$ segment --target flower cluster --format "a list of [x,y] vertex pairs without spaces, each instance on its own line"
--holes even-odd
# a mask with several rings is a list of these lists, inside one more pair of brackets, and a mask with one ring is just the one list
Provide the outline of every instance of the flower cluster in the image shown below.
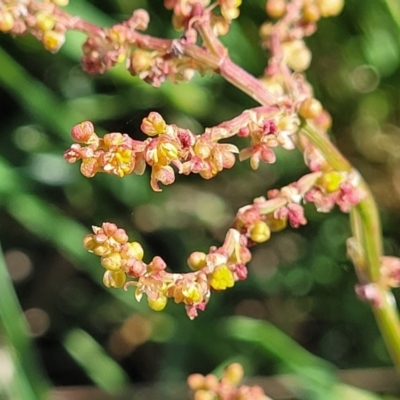
[[[320,171],[303,176],[300,180],[278,190],[269,191],[268,198],[262,197],[256,198],[252,204],[240,208],[221,248],[211,247],[208,253],[196,251],[188,257],[188,265],[194,272],[182,273],[171,273],[166,271],[167,264],[157,255],[148,265],[143,261],[144,251],[138,242],[130,242],[126,232],[112,223],[105,223],[100,227],[93,227],[93,234],[87,235],[84,239],[85,248],[101,258],[101,264],[105,269],[103,283],[108,287],[115,288],[136,286],[135,296],[138,302],[145,293],[150,307],[157,311],[165,308],[168,298],[173,298],[176,303],[184,303],[187,315],[192,319],[196,317],[199,310],[204,310],[212,291],[221,291],[234,286],[236,281],[247,279],[247,264],[251,259],[250,246],[268,241],[272,233],[283,229],[288,223],[295,228],[307,223],[301,202],[305,202],[309,194],[319,190],[321,202],[330,202],[333,194],[340,200],[339,205],[343,210],[353,206],[354,198],[346,199],[342,194],[343,190],[338,184],[335,191],[326,190],[326,180]],[[145,129],[151,134],[154,127],[154,123]],[[164,129],[162,123],[157,127]]]
[[307,223],[304,213],[302,203],[314,202],[319,212],[327,212],[331,210],[336,203],[343,212],[347,212],[354,206],[360,202],[364,194],[358,186],[353,184],[349,178],[352,174],[344,173],[339,174],[340,180],[333,185],[330,180],[326,178],[326,174],[319,172],[315,172],[304,176],[297,181],[278,190],[276,189],[268,191],[268,199],[264,197],[260,197],[255,199],[253,204],[243,207],[238,211],[233,227],[239,230],[242,234],[253,242],[258,243],[262,243],[269,239],[271,232],[275,232],[285,228],[288,221],[291,227],[296,228]]
[[[93,124],[87,121],[77,125],[71,131],[72,136],[78,143],[71,145],[70,149],[65,152],[64,156],[67,161],[72,163],[82,159],[81,168],[82,174],[87,177],[92,177],[99,172],[104,172],[116,175],[122,177],[134,171],[138,173],[142,173],[145,167],[143,158],[141,158],[145,146],[143,142],[132,140],[127,134],[115,133],[106,134],[103,138],[99,138],[94,131]],[[83,143],[87,146],[82,147],[79,143]]]
[[135,30],[146,30],[149,22],[149,14],[144,10],[136,10],[129,19],[120,24],[117,24],[112,27],[92,32],[83,45],[83,51],[82,64],[85,71],[93,74],[97,73],[102,74],[113,66],[126,61],[129,68],[131,54],[134,53],[133,48],[135,44]]
[[329,17],[334,16],[340,13],[344,4],[344,0],[301,0],[297,1],[277,0],[268,0],[266,3],[266,11],[269,16],[274,19],[279,19],[275,24],[269,23],[265,23],[261,29],[261,34],[264,40],[264,45],[272,51],[271,65],[283,63],[295,71],[303,71],[308,68],[311,60],[311,53],[303,39],[306,36],[313,34],[316,29],[316,22],[322,17]]
[[184,303],[187,314],[191,319],[196,317],[199,310],[204,310],[209,299],[211,291],[221,291],[233,286],[235,282],[246,278],[247,272],[245,265],[252,257],[245,246],[239,232],[233,229],[229,230],[226,236],[224,244],[218,248],[212,247],[208,254],[197,252],[192,253],[188,260],[188,265],[194,271],[184,274],[167,272],[165,262],[157,255],[148,265],[143,261],[144,251],[140,244],[136,242],[130,242],[126,232],[112,223],[103,223],[101,227],[93,227],[93,234],[86,235],[84,239],[85,248],[101,258],[101,264],[105,270],[103,281],[104,285],[111,288],[127,288],[132,285],[136,287],[135,296],[139,302],[146,293],[149,306],[153,309],[159,311],[165,308],[168,298],[172,298],[177,303]]
[[[167,185],[175,181],[175,173],[172,165],[182,174],[199,173],[204,179],[210,179],[223,170],[231,168],[235,163],[235,153],[239,153],[239,160],[250,158],[251,165],[255,170],[261,161],[272,164],[276,159],[272,148],[279,146],[289,149],[295,147],[292,137],[298,128],[298,118],[294,115],[273,107],[262,107],[245,112],[237,117],[218,126],[206,129],[202,135],[196,135],[187,129],[172,125],[168,125],[159,113],[151,112],[142,122],[141,129],[149,138],[141,142],[130,138],[127,134],[109,133],[99,139],[91,122],[84,122],[75,126],[70,134],[78,143],[73,144],[64,154],[65,159],[71,163],[81,160],[81,173],[87,177],[92,177],[99,172],[114,174],[121,177],[131,173],[143,174],[146,164],[151,167],[151,186],[156,191],[160,191],[158,182]],[[228,138],[236,134],[250,139],[249,146],[240,151],[235,145],[227,143],[219,143],[220,140]]]
[[157,41],[158,49],[147,48],[146,37],[141,37],[138,31],[146,30],[149,22],[149,14],[144,10],[138,9],[128,20],[109,28],[92,32],[83,45],[83,51],[82,64],[85,71],[92,74],[102,74],[115,65],[125,62],[127,70],[133,75],[157,87],[167,80],[175,83],[181,81],[188,81],[193,77],[195,68],[200,69],[200,64],[196,63],[190,58],[181,53],[181,43],[191,43],[196,41],[195,37],[191,39],[188,34],[183,40],[170,41],[161,39]]
[[265,115],[254,118],[247,124],[239,129],[238,137],[250,137],[250,146],[241,150],[239,156],[240,160],[250,159],[250,164],[253,169],[257,169],[260,161],[267,163],[271,163],[275,162],[276,158],[272,148],[280,146],[286,149],[290,150],[295,148],[293,136],[298,130],[300,122],[297,114],[287,111],[274,112],[268,119]]
[[[312,89],[302,74],[292,74],[291,70],[303,70],[295,67],[288,61],[283,44],[293,46],[311,33],[311,21],[305,22],[306,2],[301,1],[290,3],[283,0],[284,16],[272,29],[265,43],[272,55],[262,81],[268,85],[267,80],[273,76],[282,83],[281,92],[275,99],[276,104],[251,109],[228,121],[207,129],[199,135],[173,124],[167,124],[160,114],[152,112],[142,121],[141,130],[148,137],[143,141],[134,140],[126,134],[114,132],[99,138],[90,122],[84,122],[75,126],[71,132],[75,142],[63,157],[69,162],[81,161],[81,173],[90,178],[100,171],[121,177],[133,173],[142,174],[148,165],[151,169],[151,188],[160,192],[159,182],[167,186],[175,181],[175,173],[185,174],[196,173],[206,179],[212,178],[224,169],[233,167],[238,153],[240,162],[249,158],[251,168],[257,169],[260,162],[273,163],[277,159],[273,148],[280,147],[290,150],[296,147],[303,151],[305,161],[312,172],[293,183],[280,189],[270,190],[266,197],[258,197],[253,203],[239,210],[222,246],[210,248],[209,253],[197,252],[190,254],[188,265],[194,272],[178,274],[169,273],[163,260],[156,256],[148,265],[143,260],[143,251],[138,243],[129,244],[126,233],[122,242],[114,238],[114,232],[121,232],[114,224],[106,223],[85,238],[85,247],[101,257],[105,269],[104,284],[110,287],[122,287],[135,286],[138,301],[146,293],[150,307],[159,311],[166,306],[168,297],[185,304],[187,315],[193,319],[199,310],[204,310],[212,291],[225,290],[248,276],[246,265],[251,259],[250,246],[269,240],[271,233],[285,228],[287,224],[294,228],[307,224],[302,205],[312,201],[319,212],[329,212],[336,204],[344,212],[348,212],[365,197],[358,173],[348,167],[336,171],[302,129],[305,120],[313,126],[316,132],[328,141],[326,131],[330,125],[330,117],[312,94]],[[196,42],[197,34],[208,39],[213,53],[224,53],[212,31],[208,31],[207,24],[216,29],[210,14],[214,6],[208,1],[185,1],[165,0],[165,6],[173,10],[175,26],[186,30],[182,40],[173,42],[141,36],[136,31],[147,28],[148,16],[141,10],[136,11],[130,20],[90,36],[84,46],[84,67],[91,72],[103,72],[112,65],[125,58],[129,71],[156,86],[166,79],[178,81],[191,69],[201,69],[201,63],[184,54]],[[225,22],[237,17],[240,1],[222,1],[217,2]],[[236,135],[248,142],[241,149],[225,141]],[[321,15],[328,16],[327,11],[322,12],[323,1],[315,3]],[[268,1],[266,10],[271,14],[272,1]],[[224,60],[217,66],[222,68]]]
[[46,0],[42,2],[27,0],[3,0],[0,4],[0,31],[10,33],[17,35],[22,35],[29,32],[41,41],[46,49],[52,52],[56,52],[61,47],[65,40],[65,33],[70,27],[70,18],[66,18],[65,14],[59,12],[57,6],[66,6],[69,0]]
[[210,400],[214,399],[223,400],[271,400],[270,397],[266,396],[263,390],[260,386],[248,386],[246,385],[238,386],[244,375],[243,367],[237,363],[232,363],[225,368],[221,378],[219,378],[211,374],[204,376],[200,374],[193,374],[188,377],[187,381],[189,386],[194,392],[194,400]]
[[[294,105],[300,106],[300,114],[304,119],[312,118],[318,125],[326,129],[330,127],[330,118],[328,113],[322,109],[321,104],[313,99],[313,89],[301,73],[307,69],[311,62],[312,55],[303,38],[313,34],[316,29],[316,22],[322,17],[329,17],[339,14],[343,7],[345,0],[298,0],[294,1],[284,0],[267,0],[266,5],[266,12],[275,22],[268,21],[261,26],[260,30],[263,46],[269,50],[270,55],[268,64],[261,79],[266,88],[278,98],[280,102],[284,102]],[[312,109],[312,115],[309,114]]]
[[[168,9],[173,10],[173,16],[172,20],[173,26],[177,29],[188,29],[192,23],[199,19],[199,17],[206,16],[206,18],[210,18],[210,22],[216,33],[220,35],[228,33],[230,22],[238,17],[240,13],[239,8],[243,0],[218,0],[210,6],[211,0],[164,0],[164,6]],[[220,7],[221,15],[210,15],[210,11],[217,5]]]
[[[149,15],[145,10],[139,9],[133,12],[132,16],[125,21],[107,28],[101,28],[78,17],[73,17],[58,7],[68,5],[68,0],[5,0],[0,2],[0,31],[18,35],[29,33],[41,41],[46,49],[52,52],[57,52],[64,42],[66,31],[73,30],[84,32],[88,37],[83,46],[82,66],[85,71],[94,74],[102,74],[115,65],[125,63],[127,70],[132,74],[157,87],[167,80],[172,82],[187,81],[193,77],[196,70],[202,73],[216,68],[207,65],[205,54],[200,55],[201,60],[196,60],[192,53],[186,55],[185,46],[195,46],[199,35],[193,25],[204,23],[212,25],[215,35],[228,33],[230,22],[239,15],[240,0],[219,0],[211,5],[209,0],[196,1],[190,0],[165,0],[165,6],[173,11],[173,20],[176,28],[184,28],[185,31],[181,39],[170,40],[157,38],[139,33],[146,30],[149,22]],[[220,9],[220,15],[212,12],[217,5]],[[198,52],[207,53],[198,46]]]
[[316,205],[318,212],[330,212],[334,206],[337,204],[342,212],[349,212],[353,206],[357,205],[367,194],[359,187],[360,181],[360,176],[356,171],[348,172],[329,171],[321,174],[315,185],[304,197],[305,201],[312,202]]

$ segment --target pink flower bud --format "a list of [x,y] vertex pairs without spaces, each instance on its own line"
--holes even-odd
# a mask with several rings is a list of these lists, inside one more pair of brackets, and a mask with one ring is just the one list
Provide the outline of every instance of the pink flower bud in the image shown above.
[[150,264],[148,265],[149,269],[151,269],[152,272],[157,272],[165,270],[166,266],[166,264],[161,257],[157,256],[155,256]]
[[392,287],[400,287],[400,259],[396,257],[390,256],[382,256],[381,259],[381,266],[380,270],[383,278],[386,278],[388,285]]
[[89,121],[85,121],[81,123],[74,126],[71,131],[71,135],[74,140],[81,143],[88,143],[94,133],[94,128],[93,124]]
[[128,263],[128,268],[127,272],[128,276],[132,277],[133,278],[137,278],[144,275],[145,274],[147,270],[146,266],[143,261],[137,260],[129,260]]
[[128,20],[128,25],[132,28],[134,29],[143,31],[147,29],[150,19],[149,15],[147,11],[143,9],[138,9],[133,12],[133,13],[132,17]]
[[357,284],[355,287],[355,291],[358,297],[362,300],[370,302],[374,307],[379,308],[382,304],[383,301],[381,292],[379,291],[378,286],[374,283],[370,283],[368,284]]
[[113,223],[106,222],[102,224],[102,228],[105,234],[109,237],[113,236],[117,231],[118,229],[117,225]]
[[237,264],[235,268],[235,271],[236,275],[239,280],[244,280],[246,279],[248,275],[248,271],[247,267],[243,264]]
[[250,134],[249,128],[246,126],[241,128],[240,128],[237,135],[239,137],[247,138]]

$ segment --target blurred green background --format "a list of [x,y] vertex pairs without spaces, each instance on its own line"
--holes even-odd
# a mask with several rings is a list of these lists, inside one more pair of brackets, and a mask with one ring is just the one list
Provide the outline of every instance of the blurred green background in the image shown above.
[[[33,37],[14,38],[0,35],[0,236],[7,266],[45,372],[54,386],[96,385],[112,393],[132,383],[183,382],[190,372],[207,373],[229,361],[240,360],[249,376],[297,372],[303,385],[298,397],[323,399],[327,383],[332,378],[330,366],[300,351],[293,342],[286,343],[286,334],[313,354],[342,369],[390,366],[390,361],[368,305],[357,300],[354,294],[355,274],[346,256],[345,241],[349,234],[348,217],[337,212],[324,215],[307,206],[308,225],[298,230],[288,229],[274,236],[269,242],[255,249],[248,279],[225,292],[213,295],[207,309],[194,321],[189,321],[181,305],[171,304],[160,314],[135,301],[132,291],[110,290],[101,286],[102,269],[96,257],[86,253],[81,244],[84,235],[104,221],[114,221],[144,245],[146,261],[159,254],[174,271],[185,271],[187,257],[193,250],[207,250],[210,245],[220,244],[238,208],[270,189],[290,183],[306,172],[300,153],[280,151],[277,164],[261,166],[255,173],[245,162],[207,182],[198,177],[177,177],[175,184],[156,194],[150,190],[148,174],[121,179],[101,174],[89,180],[80,175],[78,165],[68,165],[61,156],[71,143],[70,128],[83,120],[92,120],[98,132],[121,131],[137,139],[144,139],[138,125],[150,111],[159,111],[168,122],[189,128],[198,133],[257,104],[217,76],[196,77],[190,84],[166,84],[155,90],[118,67],[101,76],[89,76],[81,71],[79,57],[84,35],[69,32],[65,46],[56,55],[48,54]],[[308,75],[316,94],[333,118],[332,139],[370,183],[381,210],[386,254],[400,255],[398,229],[400,218],[400,4],[397,0],[348,0],[340,17],[322,20],[316,34],[307,40],[314,57]],[[104,27],[127,18],[135,8],[146,8],[151,14],[149,33],[169,38],[180,35],[170,27],[170,14],[162,6],[162,1],[130,0],[71,0],[68,10]],[[256,76],[261,75],[267,59],[258,39],[258,28],[266,19],[262,0],[244,1],[241,15],[223,41],[229,48],[232,59]],[[4,328],[0,330],[0,371],[3,395],[9,382],[6,372],[10,343]],[[280,330],[264,325],[266,337],[246,338],[247,320],[228,318],[242,316],[267,321]],[[6,290],[0,287],[0,300],[7,309]]]

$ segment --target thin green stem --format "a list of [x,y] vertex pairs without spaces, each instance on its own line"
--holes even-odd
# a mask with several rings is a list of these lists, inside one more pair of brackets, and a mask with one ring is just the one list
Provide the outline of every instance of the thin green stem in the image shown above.
[[349,238],[347,242],[347,255],[351,260],[354,266],[360,283],[365,283],[369,282],[367,262],[363,245],[364,241],[364,236],[362,220],[358,211],[354,206],[350,212],[350,224],[353,237]]
[[361,221],[362,237],[363,241],[362,243],[367,261],[370,282],[378,282],[380,277],[380,259],[383,252],[381,229],[379,216],[376,204],[371,192],[366,183],[363,180],[360,185],[366,194],[366,197],[354,208],[359,215]]
[[11,280],[6,266],[2,251],[0,246],[0,320],[2,325],[2,329],[6,335],[6,339],[12,350],[15,366],[14,380],[11,384],[18,392],[18,398],[26,400],[43,400],[50,386],[43,374],[37,361],[37,357],[28,334],[27,325],[21,309]]
[[350,171],[354,168],[350,164],[337,149],[331,141],[326,137],[317,132],[303,119],[300,128],[302,129],[302,133],[323,155],[326,160],[335,170],[342,171]]
[[[396,303],[390,290],[380,285],[380,261],[382,254],[382,243],[381,228],[378,210],[375,201],[369,188],[365,181],[360,177],[360,182],[359,187],[364,191],[365,195],[364,199],[352,210],[351,221],[351,225],[354,237],[361,245],[365,259],[365,265],[355,265],[355,268],[362,268],[358,273],[359,277],[367,275],[368,282],[361,283],[374,283],[378,292],[377,297],[379,300],[377,305],[372,304],[372,308],[378,325],[384,340],[395,365],[400,373],[400,322]],[[323,155],[333,168],[339,171],[350,171],[354,170],[351,165],[331,142],[327,136],[323,136],[304,121],[302,121],[302,132],[306,137]]]
[[381,333],[390,355],[400,375],[400,328],[399,317],[394,297],[391,291],[378,287],[379,292],[379,296],[381,299],[381,305],[378,307],[372,307],[373,312]]

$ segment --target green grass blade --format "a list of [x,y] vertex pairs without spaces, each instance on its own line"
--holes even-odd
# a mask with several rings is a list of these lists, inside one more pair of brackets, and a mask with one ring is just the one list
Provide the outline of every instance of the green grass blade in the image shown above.
[[129,383],[129,378],[121,367],[108,355],[97,341],[85,331],[78,329],[74,329],[69,331],[63,341],[63,345],[72,358],[77,362],[96,385],[107,392],[114,393],[124,388]]
[[6,337],[7,344],[10,346],[14,363],[14,372],[10,390],[13,394],[15,400],[42,400],[50,387],[50,385],[41,368],[28,333],[27,325],[6,266],[1,247],[0,249],[0,321]]

